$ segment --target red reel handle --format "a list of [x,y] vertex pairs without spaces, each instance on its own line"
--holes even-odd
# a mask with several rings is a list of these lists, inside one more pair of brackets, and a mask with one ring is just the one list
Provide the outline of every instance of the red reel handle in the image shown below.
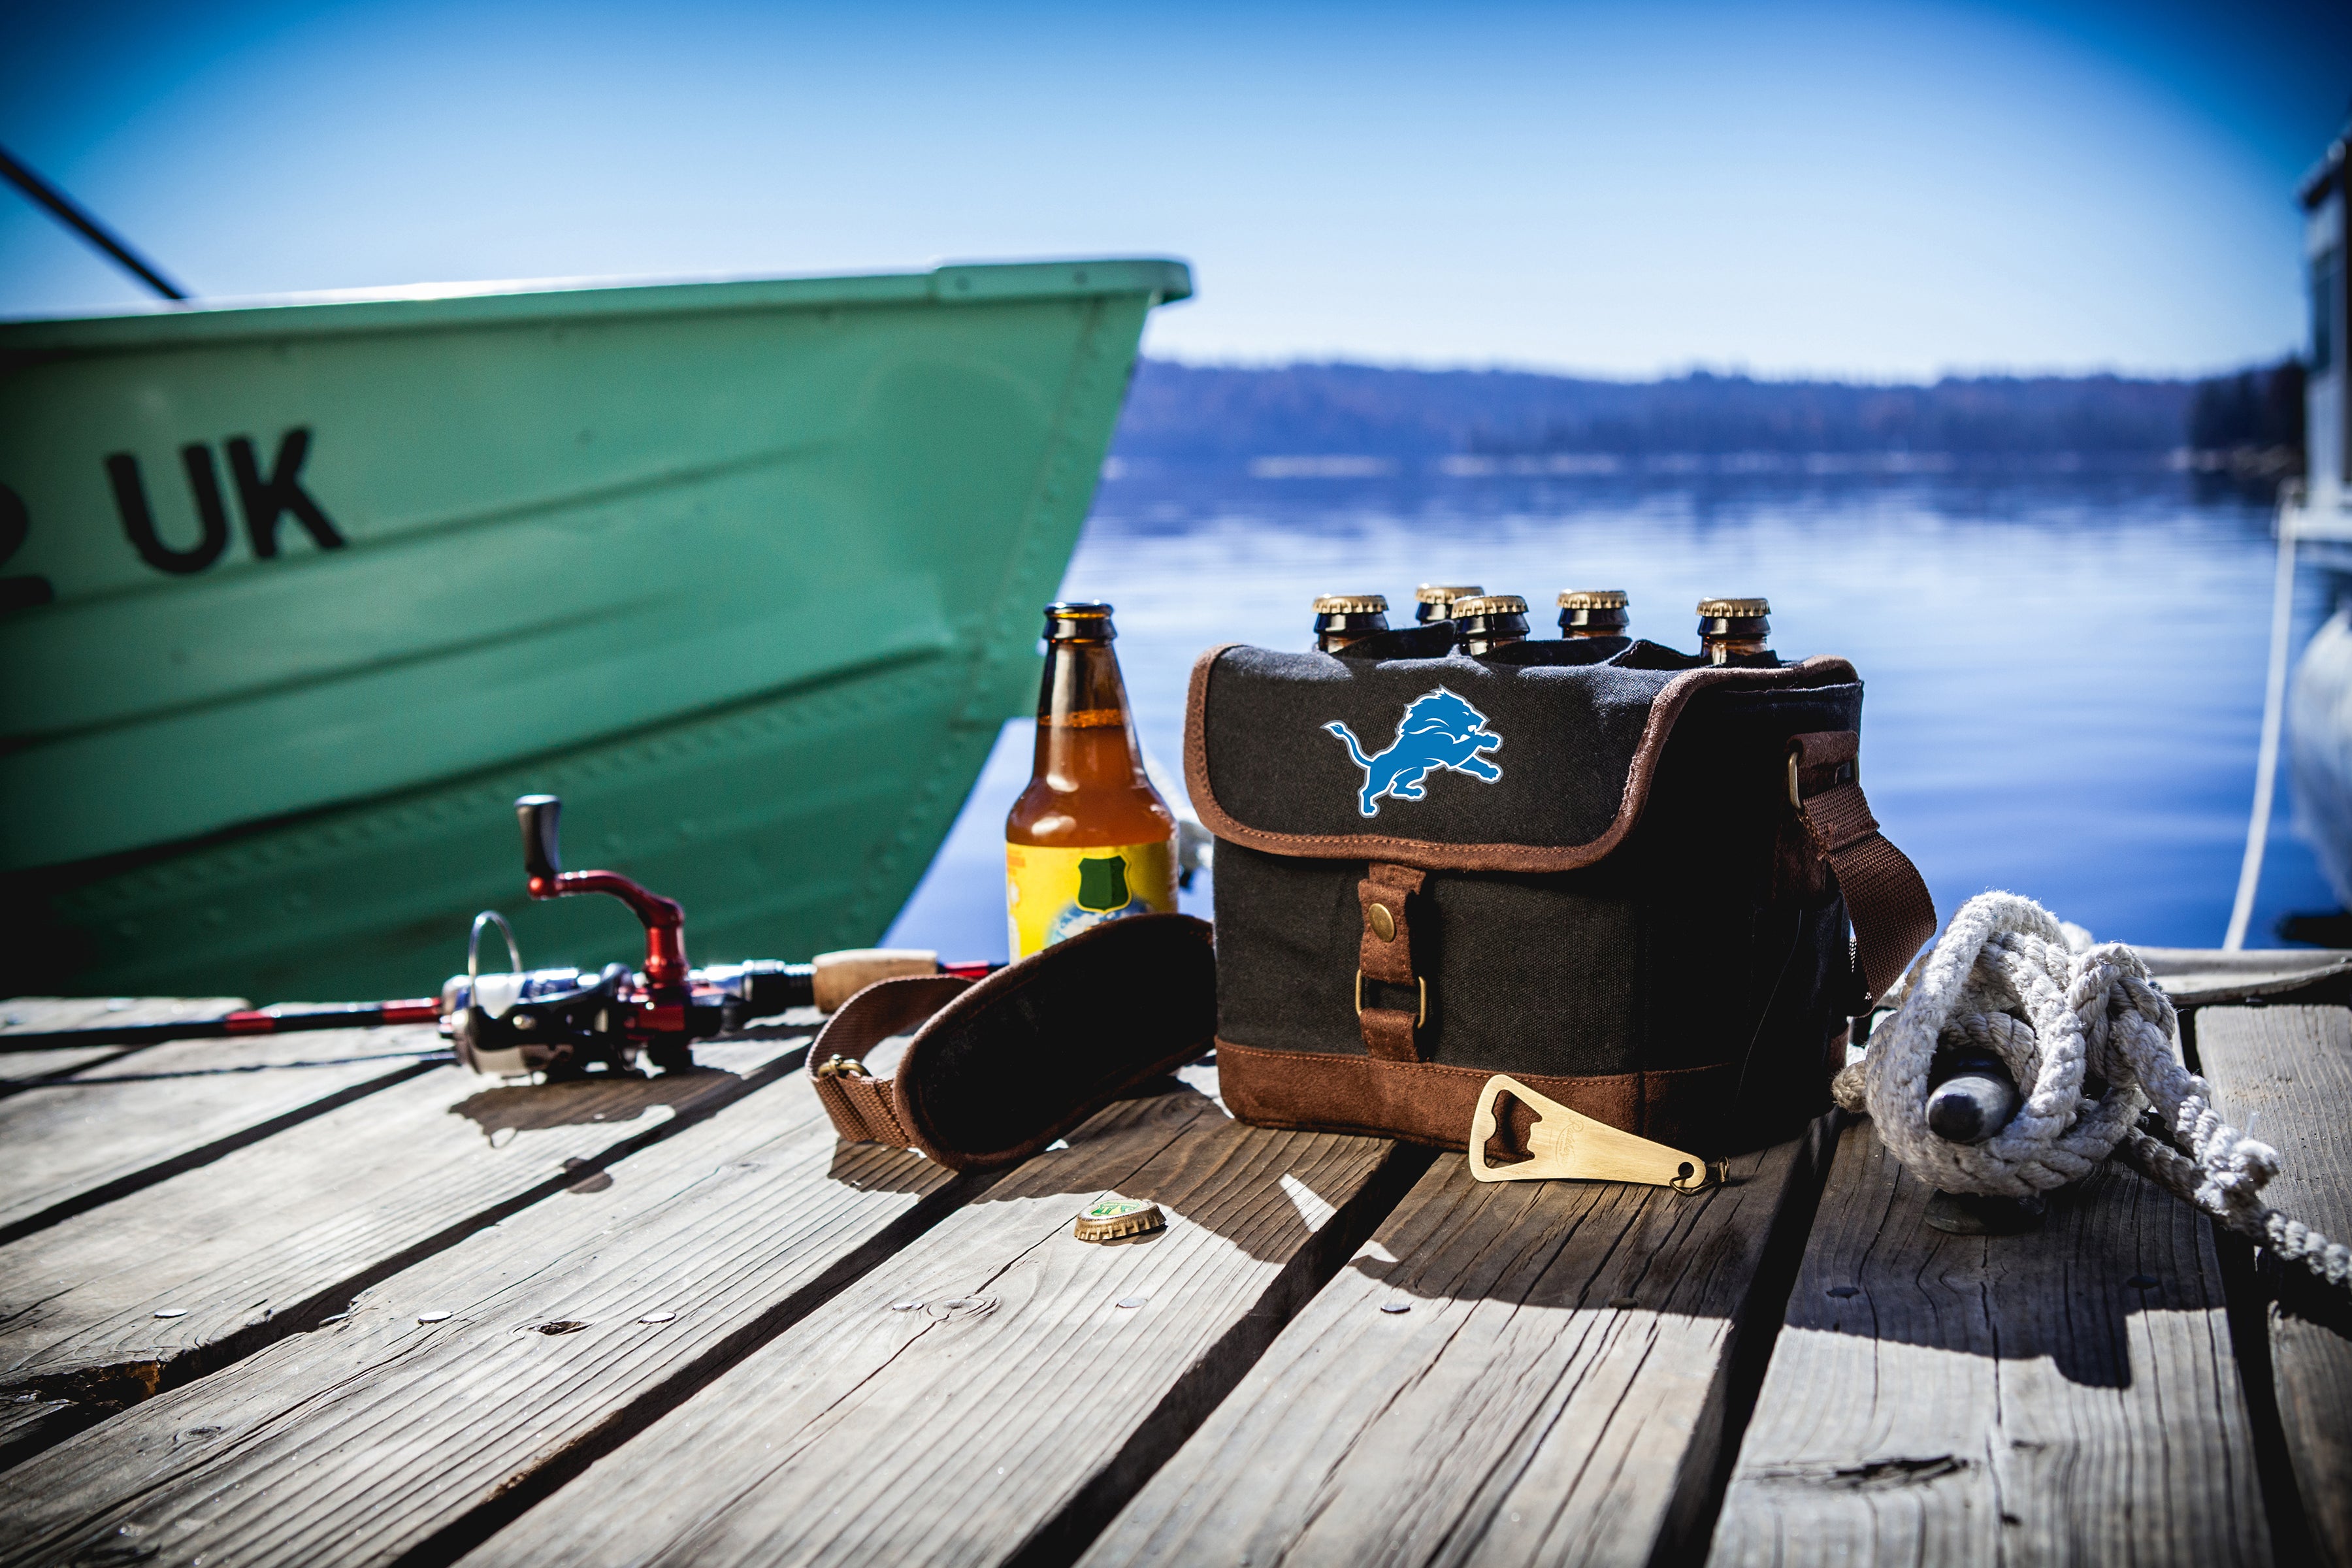
[[523,841],[528,892],[536,900],[585,893],[605,893],[621,900],[645,926],[646,936],[646,980],[648,992],[657,998],[685,992],[688,983],[688,967],[683,946],[684,910],[679,902],[652,892],[628,877],[604,870],[565,872],[561,869],[560,837],[561,799],[550,794],[520,796],[515,803]]

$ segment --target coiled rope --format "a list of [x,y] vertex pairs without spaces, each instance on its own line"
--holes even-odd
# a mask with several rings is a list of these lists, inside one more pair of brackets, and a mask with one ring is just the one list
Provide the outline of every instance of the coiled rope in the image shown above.
[[[1932,950],[1887,994],[1895,1013],[1872,1034],[1864,1060],[1840,1072],[1832,1089],[1842,1107],[1870,1115],[1887,1146],[1913,1173],[1944,1191],[2027,1197],[2083,1177],[2111,1153],[2218,1220],[2337,1287],[2352,1288],[2352,1249],[2268,1206],[2259,1194],[2278,1169],[2278,1152],[2227,1125],[2213,1106],[2211,1087],[2181,1060],[2177,1013],[2135,952],[2124,943],[2097,943],[2024,897],[1990,891],[1966,903]],[[1927,1115],[1931,1065],[1938,1048],[1977,1047],[1999,1057],[2024,1097],[2007,1126],[1981,1143],[1955,1142],[1930,1131]]]

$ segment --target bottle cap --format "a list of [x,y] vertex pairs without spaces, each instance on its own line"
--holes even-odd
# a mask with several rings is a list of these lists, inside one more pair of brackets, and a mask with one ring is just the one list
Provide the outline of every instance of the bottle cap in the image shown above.
[[1486,616],[1525,615],[1528,606],[1523,597],[1512,595],[1482,595],[1452,601],[1453,618],[1459,619]]
[[1460,598],[1477,595],[1485,592],[1479,584],[1423,584],[1415,588],[1414,599],[1421,604],[1445,604]]
[[1073,1234],[1080,1240],[1097,1243],[1114,1241],[1147,1234],[1165,1228],[1166,1217],[1157,1205],[1149,1201],[1125,1199],[1115,1194],[1105,1194],[1076,1218]]
[[1389,605],[1384,596],[1376,595],[1334,595],[1318,596],[1314,602],[1313,612],[1318,615],[1385,614]]
[[1768,616],[1770,613],[1769,601],[1762,597],[1732,598],[1719,597],[1705,599],[1699,603],[1696,613],[1702,618],[1727,619],[1751,619]]
[[1572,610],[1601,610],[1628,608],[1630,605],[1629,595],[1622,590],[1580,590],[1564,591],[1559,594],[1557,603],[1558,608]]
[[1111,623],[1113,606],[1104,602],[1058,602],[1045,605],[1044,637],[1048,639],[1113,640],[1117,634]]

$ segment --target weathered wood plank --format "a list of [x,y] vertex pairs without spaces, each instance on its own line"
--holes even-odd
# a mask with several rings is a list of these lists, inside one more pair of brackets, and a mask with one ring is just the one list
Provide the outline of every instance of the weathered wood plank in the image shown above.
[[34,1393],[107,1411],[234,1361],[342,1307],[353,1293],[586,1176],[605,1163],[728,1102],[800,1059],[804,1036],[700,1047],[697,1056],[715,1070],[668,1079],[503,1086],[446,1066],[0,1248],[0,1398]]
[[[111,1025],[205,1020],[220,1017],[248,1005],[244,998],[121,998],[19,996],[0,1003],[0,1036]],[[0,1093],[17,1084],[123,1056],[138,1047],[110,1045],[0,1052]]]
[[838,1143],[805,1079],[794,1074],[551,1201],[536,1205],[362,1293],[344,1321],[285,1340],[225,1371],[146,1402],[10,1473],[0,1486],[0,1563],[71,1562],[98,1544],[132,1545],[173,1562],[381,1563],[411,1551],[446,1556],[455,1535],[472,1540],[693,1391],[699,1381],[803,1315],[842,1281],[885,1257],[975,1186],[911,1152]]
[[[1676,1552],[1703,1523],[1720,1444],[1731,1355],[1769,1245],[1791,1249],[1808,1205],[1821,1144],[1814,1138],[1736,1159],[1733,1184],[1697,1195],[1602,1183],[1477,1184],[1461,1156],[1443,1156],[1339,1275],[1297,1316],[1232,1395],[1108,1527],[1085,1563],[1644,1563]],[[1762,1332],[1771,1332],[1780,1298],[1769,1294]]]
[[[1190,1431],[1426,1157],[1376,1140],[1244,1129],[1186,1092],[1111,1107],[1060,1149],[1029,1162],[829,1304],[493,1537],[467,1563],[602,1562],[994,1563],[1020,1555],[1066,1561]],[[1070,1234],[1077,1211],[1106,1188],[1159,1203],[1170,1227],[1152,1238],[1102,1247]]]
[[2270,1560],[2270,1544],[2210,1233],[2196,1212],[2113,1162],[2053,1201],[2041,1232],[2008,1237],[1953,1237],[1925,1226],[1928,1190],[1895,1163],[1866,1121],[1844,1131],[1713,1540],[1711,1564],[2254,1563]]
[[[2282,1170],[2264,1191],[2273,1205],[2335,1239],[2352,1238],[2352,1128],[2345,1109],[2352,1104],[2352,1012],[2339,1006],[2272,1006],[2264,1008],[2206,1008],[2196,1016],[2200,1061],[2223,1111],[2280,1151]],[[2275,1403],[2315,1553],[2328,1564],[2352,1564],[2352,1310],[2309,1280],[2289,1272],[2265,1307]]]
[[69,1400],[46,1398],[33,1392],[0,1396],[0,1470],[91,1425],[95,1417]]
[[446,1044],[429,1026],[327,1031],[268,1038],[188,1040],[106,1055],[93,1063],[24,1084],[0,1101],[0,1245],[180,1173],[211,1163],[237,1148],[425,1070],[418,1057],[445,1051]]

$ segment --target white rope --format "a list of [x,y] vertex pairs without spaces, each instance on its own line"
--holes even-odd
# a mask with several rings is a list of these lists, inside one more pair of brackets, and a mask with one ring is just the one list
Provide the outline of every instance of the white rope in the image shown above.
[[[1964,904],[1934,948],[1891,990],[1883,1005],[1895,1010],[1872,1035],[1864,1062],[1838,1075],[1837,1098],[1850,1111],[1868,1110],[1887,1147],[1915,1173],[1943,1191],[2025,1197],[2081,1178],[2113,1152],[2189,1203],[2337,1286],[2352,1286],[2352,1249],[2283,1215],[2260,1199],[2261,1189],[2277,1173],[2278,1152],[2222,1121],[2205,1079],[2188,1071],[2179,1050],[2177,1014],[2136,952],[2122,943],[2096,944],[2028,899],[1992,891]],[[1998,1056],[2022,1093],[2022,1105],[2008,1125],[1981,1143],[1952,1142],[1929,1130],[1929,1069],[1937,1050],[1968,1046]],[[2140,1118],[2152,1103],[2169,1141],[2140,1129]]]

